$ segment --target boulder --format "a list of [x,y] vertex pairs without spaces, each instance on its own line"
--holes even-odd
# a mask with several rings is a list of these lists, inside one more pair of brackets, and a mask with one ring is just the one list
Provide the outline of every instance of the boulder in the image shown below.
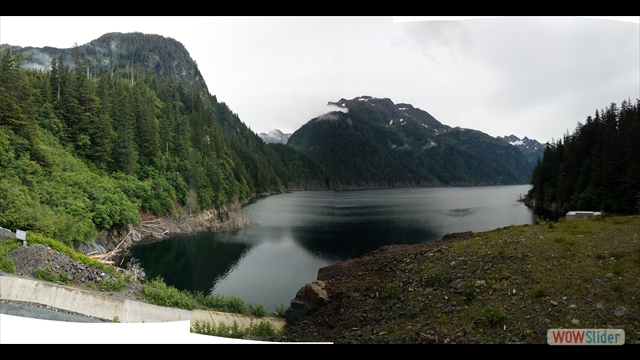
[[306,284],[297,292],[296,297],[292,300],[289,308],[287,309],[285,317],[287,324],[292,325],[296,323],[301,317],[328,303],[330,300],[323,281],[317,280]]
[[4,239],[3,240],[15,238],[15,232],[14,234],[11,230],[0,227],[0,239]]

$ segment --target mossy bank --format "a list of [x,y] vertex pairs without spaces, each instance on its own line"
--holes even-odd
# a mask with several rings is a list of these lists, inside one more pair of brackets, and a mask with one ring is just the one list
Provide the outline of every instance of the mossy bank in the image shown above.
[[388,246],[363,256],[319,270],[318,279],[323,281],[330,301],[305,315],[286,329],[285,341],[329,341],[337,343],[547,343],[547,329],[561,328],[624,329],[626,344],[640,342],[640,216],[629,216],[550,222],[540,221],[537,225],[513,226],[480,233],[463,233],[448,235],[441,240],[425,244]]

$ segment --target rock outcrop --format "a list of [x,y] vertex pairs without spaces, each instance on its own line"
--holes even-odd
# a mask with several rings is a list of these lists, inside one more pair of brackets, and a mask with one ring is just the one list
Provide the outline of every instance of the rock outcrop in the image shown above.
[[0,239],[4,240],[9,239],[11,239],[15,237],[15,232],[14,234],[11,230],[0,227]]
[[291,306],[287,309],[285,318],[288,325],[294,324],[298,319],[307,314],[328,303],[330,300],[323,281],[317,280],[310,283],[305,284],[297,293],[295,298],[291,302]]
[[100,255],[117,249],[117,253],[108,259],[119,264],[134,244],[144,239],[161,239],[172,234],[189,233],[200,231],[222,231],[240,228],[247,221],[242,219],[240,215],[241,207],[246,204],[248,200],[242,202],[238,201],[234,203],[224,205],[218,208],[212,208],[194,214],[166,215],[158,218],[150,216],[137,226],[130,225],[113,228],[104,232],[93,241],[77,245],[76,251],[86,253],[95,252]]

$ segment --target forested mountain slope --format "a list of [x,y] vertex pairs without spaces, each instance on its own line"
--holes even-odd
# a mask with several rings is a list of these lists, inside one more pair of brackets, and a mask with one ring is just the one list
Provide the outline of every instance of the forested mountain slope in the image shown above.
[[529,182],[530,169],[522,153],[515,147],[476,130],[450,127],[441,123],[428,113],[409,104],[395,104],[389,99],[381,99],[368,96],[363,96],[348,100],[343,99],[331,104],[349,112],[335,111],[313,119],[289,137],[288,145],[307,153],[324,165],[334,187],[383,187],[406,186],[520,184]]
[[257,194],[281,191],[287,188],[327,187],[323,167],[306,155],[292,149],[285,150],[265,143],[242,122],[226,105],[210,94],[196,64],[180,42],[156,35],[110,33],[84,45],[70,49],[3,47],[0,62],[0,190],[5,195],[0,201],[0,227],[33,230],[69,243],[91,239],[99,230],[140,221],[138,209],[152,212],[158,216],[176,211],[177,207],[192,211],[225,204]]

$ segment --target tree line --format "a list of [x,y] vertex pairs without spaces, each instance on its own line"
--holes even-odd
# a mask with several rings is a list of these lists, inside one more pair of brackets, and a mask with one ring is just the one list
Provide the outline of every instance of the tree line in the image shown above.
[[539,160],[533,171],[531,181],[532,187],[526,197],[526,203],[533,207],[563,214],[571,210],[603,210],[610,213],[630,214],[640,212],[640,133],[640,103],[637,98],[635,103],[625,99],[619,107],[614,103],[603,110],[596,110],[594,117],[588,116],[584,124],[579,122],[573,134],[566,133],[563,138],[550,142],[544,152],[543,159]]
[[[157,216],[174,212],[179,208],[194,211],[247,198],[254,194],[309,186],[326,187],[325,171],[318,163],[300,152],[269,146],[247,128],[228,107],[209,94],[203,82],[196,86],[168,74],[167,65],[146,67],[143,61],[119,61],[120,67],[98,70],[85,55],[92,47],[72,48],[70,59],[61,53],[51,59],[51,70],[22,69],[20,54],[12,56],[8,48],[0,57],[0,194],[0,226],[11,229],[35,230],[69,244],[94,238],[99,231],[118,225],[140,222],[139,210],[152,212]],[[169,50],[160,48],[161,42],[147,44],[165,59],[175,57]]]

